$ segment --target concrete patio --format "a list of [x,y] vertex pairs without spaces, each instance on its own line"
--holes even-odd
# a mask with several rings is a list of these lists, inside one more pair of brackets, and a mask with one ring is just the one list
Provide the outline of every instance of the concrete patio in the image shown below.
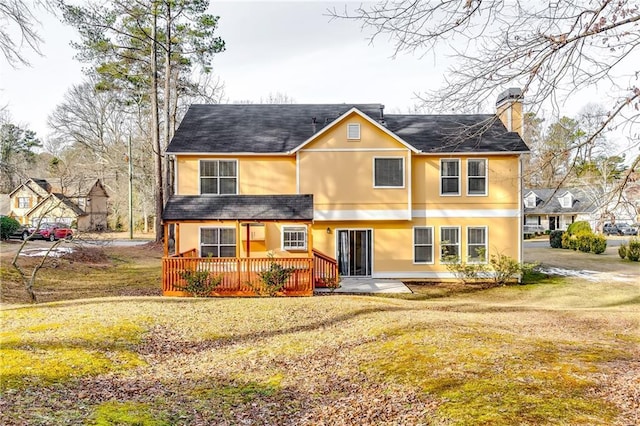
[[[385,293],[389,294],[398,293],[413,293],[410,289],[399,280],[387,279],[361,278],[356,278],[348,277],[341,280],[340,287],[334,290],[333,293],[350,294],[366,294]],[[321,293],[332,293],[331,289],[325,288],[316,288],[314,292]]]

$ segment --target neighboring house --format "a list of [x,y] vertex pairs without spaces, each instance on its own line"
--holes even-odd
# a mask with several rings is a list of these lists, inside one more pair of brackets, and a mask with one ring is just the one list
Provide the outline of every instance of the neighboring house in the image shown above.
[[183,268],[199,268],[224,274],[221,294],[252,294],[250,282],[265,265],[269,255],[299,271],[312,267],[313,280],[300,272],[286,294],[312,294],[314,284],[324,284],[334,262],[341,276],[413,279],[453,279],[446,265],[448,256],[457,256],[465,261],[484,262],[488,254],[500,253],[522,261],[521,240],[522,225],[521,156],[529,151],[516,130],[522,130],[521,91],[512,88],[502,94],[498,102],[499,114],[447,115],[384,114],[382,104],[290,105],[191,105],[166,151],[174,171],[174,194],[168,199],[163,216],[166,238],[163,278],[163,294],[183,295],[176,286]]
[[31,178],[20,185],[9,194],[11,209],[9,216],[13,217],[21,223],[27,225],[34,225],[40,222],[63,222],[69,225],[75,224],[80,231],[107,230],[107,205],[108,195],[103,185],[99,179],[86,184],[77,183],[69,187],[61,188],[65,193],[58,191],[54,192],[53,186],[47,180]]
[[592,229],[596,229],[598,207],[596,198],[581,189],[570,188],[566,189],[524,189],[524,213],[525,221],[523,230],[525,234],[543,233],[548,230],[566,230],[569,225],[576,221],[587,221],[591,224]]

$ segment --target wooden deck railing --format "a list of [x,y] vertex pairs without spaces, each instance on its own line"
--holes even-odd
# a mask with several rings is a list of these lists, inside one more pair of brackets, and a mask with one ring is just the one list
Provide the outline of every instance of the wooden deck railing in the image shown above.
[[330,287],[337,286],[339,282],[339,278],[337,260],[313,248],[314,272],[314,282],[316,287]]
[[258,274],[269,269],[272,263],[276,262],[285,268],[291,268],[295,271],[286,281],[282,295],[295,296],[312,296],[314,287],[313,266],[314,258],[205,258],[195,257],[195,249],[162,259],[162,268],[163,274],[162,283],[163,295],[172,296],[189,296],[179,288],[185,283],[181,276],[186,271],[208,271],[214,275],[222,275],[222,283],[210,294],[214,296],[252,296],[260,293],[265,290],[261,280]]

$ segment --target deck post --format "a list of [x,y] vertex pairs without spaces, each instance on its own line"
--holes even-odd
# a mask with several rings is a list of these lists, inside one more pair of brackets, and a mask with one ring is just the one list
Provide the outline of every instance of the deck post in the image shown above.
[[165,222],[163,226],[164,228],[164,240],[163,244],[164,248],[164,257],[167,257],[168,255],[168,246],[169,246],[168,242],[169,238],[168,229],[168,223]]

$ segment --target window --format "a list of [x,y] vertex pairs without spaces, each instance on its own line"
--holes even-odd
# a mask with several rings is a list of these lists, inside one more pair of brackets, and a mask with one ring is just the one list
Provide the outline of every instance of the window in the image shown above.
[[535,194],[536,193],[530,193],[525,199],[524,203],[526,208],[534,208],[536,207],[537,197]]
[[469,227],[467,230],[468,236],[467,234],[468,261],[475,263],[484,263],[487,259],[487,244],[486,227]]
[[460,161],[459,159],[443,159],[441,162],[441,195],[460,195],[460,169],[459,165]]
[[374,158],[374,187],[404,187],[404,158]]
[[237,194],[237,160],[200,160],[200,194],[214,194],[218,195],[233,194]]
[[361,138],[360,133],[360,124],[358,123],[350,123],[352,124],[347,124],[347,139],[350,140],[358,140]]
[[567,192],[564,196],[560,197],[559,196],[559,201],[562,208],[571,208],[573,204],[573,197],[571,193]]
[[200,257],[236,257],[236,230],[233,228],[200,228]]
[[289,226],[287,227],[283,227],[282,234],[282,240],[283,250],[307,250],[307,228],[303,226],[297,227]]
[[28,197],[19,197],[18,200],[18,208],[24,209],[25,208],[29,208],[30,206],[30,198]]
[[414,263],[433,263],[433,227],[414,227]]
[[459,260],[460,258],[459,243],[459,228],[455,227],[441,227],[441,262],[449,262],[456,259]]
[[487,195],[487,159],[469,159],[467,162],[468,184],[467,191],[468,195]]

